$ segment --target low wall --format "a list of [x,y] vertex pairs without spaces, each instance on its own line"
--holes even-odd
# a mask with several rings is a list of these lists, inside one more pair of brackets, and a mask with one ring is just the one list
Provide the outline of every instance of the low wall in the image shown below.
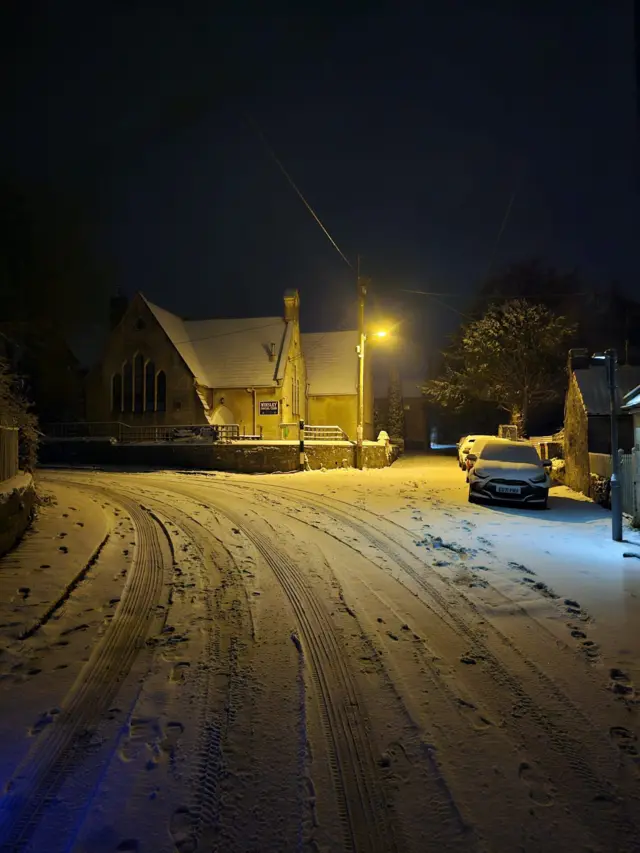
[[36,498],[32,475],[24,473],[20,473],[10,479],[0,482],[0,557],[8,551],[19,541],[29,524],[32,516]]
[[[243,473],[293,472],[299,469],[299,446],[297,442],[224,444],[185,444],[177,443],[121,444],[104,441],[48,441],[40,446],[40,462],[45,464],[72,465],[104,465],[232,471]],[[313,470],[355,466],[355,445],[346,443],[331,444],[314,442],[305,446],[308,465]],[[364,466],[370,468],[387,467],[396,456],[389,457],[385,445],[365,444],[363,450]]]

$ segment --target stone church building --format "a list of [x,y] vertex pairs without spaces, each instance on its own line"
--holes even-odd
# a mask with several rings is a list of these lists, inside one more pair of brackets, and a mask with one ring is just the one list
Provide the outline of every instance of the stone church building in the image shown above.
[[[349,438],[355,438],[358,357],[356,332],[332,332],[319,335],[300,335],[298,290],[285,292],[283,316],[242,319],[185,320],[157,306],[138,293],[129,304],[122,298],[112,301],[112,327],[101,360],[89,372],[86,385],[86,413],[88,422],[121,422],[132,425],[238,424],[241,435],[258,435],[271,439],[297,436],[295,426],[301,418],[311,424],[341,426]],[[368,374],[365,383],[365,438],[373,436],[373,403]],[[305,350],[309,351],[312,375],[308,377]],[[326,416],[331,420],[320,423],[316,418]]]

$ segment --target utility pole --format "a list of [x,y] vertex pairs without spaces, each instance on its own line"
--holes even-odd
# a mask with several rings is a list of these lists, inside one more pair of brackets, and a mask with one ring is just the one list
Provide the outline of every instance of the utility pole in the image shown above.
[[365,378],[364,365],[366,340],[365,325],[365,315],[366,283],[360,273],[360,256],[358,256],[357,269],[358,326],[359,341],[358,346],[358,375],[357,394],[356,467],[362,470],[364,461],[363,447],[364,429],[364,392]]
[[617,378],[617,354],[615,349],[609,349],[605,351],[607,377],[610,401],[611,460],[612,464],[611,485],[612,541],[622,541],[622,516],[620,470],[620,463],[618,445],[618,433]]

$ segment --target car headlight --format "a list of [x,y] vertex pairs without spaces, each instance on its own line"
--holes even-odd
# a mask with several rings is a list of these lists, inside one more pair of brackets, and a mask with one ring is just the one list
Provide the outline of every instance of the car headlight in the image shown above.
[[535,476],[531,478],[531,482],[534,483],[542,483],[546,481],[547,477],[546,473],[539,473],[541,474]]

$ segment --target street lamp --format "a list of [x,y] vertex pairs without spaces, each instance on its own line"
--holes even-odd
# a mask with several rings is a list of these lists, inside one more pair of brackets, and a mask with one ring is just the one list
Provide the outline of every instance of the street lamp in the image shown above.
[[[364,396],[365,374],[365,361],[366,345],[368,336],[364,329],[364,305],[362,304],[359,334],[359,343],[357,347],[358,359],[357,411],[356,450],[356,467],[362,470],[364,462],[363,446],[364,432]],[[372,333],[372,337],[379,339],[387,338],[388,333],[386,330],[379,330]]]
[[617,398],[617,354],[615,349],[609,349],[602,353],[596,353],[591,356],[591,361],[605,366],[608,385],[610,404],[611,477],[610,483],[611,493],[610,497],[612,517],[612,541],[622,541],[622,511],[619,457],[618,448],[618,426],[617,417],[618,413]]

